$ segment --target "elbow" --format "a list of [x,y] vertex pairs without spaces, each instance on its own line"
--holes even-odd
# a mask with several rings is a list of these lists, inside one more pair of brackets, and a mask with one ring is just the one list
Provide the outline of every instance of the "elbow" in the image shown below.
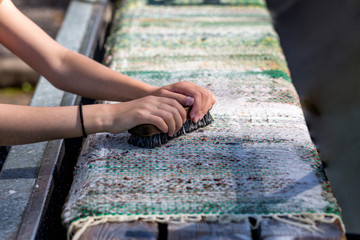
[[66,82],[68,78],[67,76],[68,68],[66,61],[66,57],[67,53],[69,50],[65,48],[60,48],[62,49],[59,49],[57,54],[54,54],[54,57],[50,60],[48,62],[48,69],[44,71],[42,72],[44,72],[43,76],[55,87],[62,90],[67,91],[66,86],[67,86]]

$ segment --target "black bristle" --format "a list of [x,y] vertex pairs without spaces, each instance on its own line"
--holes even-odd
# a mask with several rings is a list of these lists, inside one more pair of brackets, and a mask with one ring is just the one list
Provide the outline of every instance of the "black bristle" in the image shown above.
[[187,120],[183,125],[181,129],[172,137],[169,137],[166,133],[162,133],[151,136],[141,136],[131,135],[129,139],[128,138],[128,143],[135,146],[143,148],[155,148],[167,143],[170,140],[185,134],[206,126],[213,122],[213,118],[209,112],[208,111],[202,119],[201,119],[196,123],[195,123],[191,120]]

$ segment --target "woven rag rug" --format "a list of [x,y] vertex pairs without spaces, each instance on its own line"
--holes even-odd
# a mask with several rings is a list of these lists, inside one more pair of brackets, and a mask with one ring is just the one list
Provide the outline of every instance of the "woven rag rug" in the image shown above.
[[64,224],[68,227],[70,234],[78,234],[87,227],[101,222],[112,221],[123,222],[137,220],[164,222],[199,221],[229,222],[252,216],[260,221],[264,216],[279,219],[284,216],[313,231],[315,221],[331,222],[337,220],[341,221],[340,210],[324,172],[317,150],[311,140],[304,119],[298,96],[291,81],[287,65],[265,4],[258,0],[222,0],[217,4],[204,4],[200,1],[173,0],[160,4],[152,4],[142,0],[126,0],[118,4],[112,30],[107,42],[107,55],[105,64],[115,70],[154,85],[161,86],[181,81],[191,81],[212,91],[218,100],[211,112],[215,121],[206,127],[175,139],[160,147],[153,149],[145,149],[132,146],[127,143],[128,133],[114,135],[102,133],[89,136],[85,142],[75,170],[74,181],[62,214]]

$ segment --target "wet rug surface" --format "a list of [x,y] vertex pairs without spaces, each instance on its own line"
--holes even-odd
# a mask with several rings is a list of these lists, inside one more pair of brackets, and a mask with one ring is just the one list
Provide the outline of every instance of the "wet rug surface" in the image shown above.
[[127,143],[128,133],[114,135],[103,133],[89,136],[85,142],[76,167],[73,185],[63,212],[63,221],[73,231],[85,226],[90,221],[123,221],[140,220],[164,222],[181,221],[210,221],[221,222],[238,221],[249,216],[282,216],[297,217],[297,224],[301,218],[323,221],[339,218],[340,211],[324,172],[318,153],[310,138],[297,95],[292,83],[285,59],[265,5],[262,1],[224,1],[210,5],[199,2],[174,1],[156,5],[140,0],[129,0],[118,5],[113,28],[108,40],[106,64],[113,69],[150,84],[161,86],[181,81],[191,81],[212,91],[217,98],[217,102],[211,111],[214,121],[210,125],[172,140],[158,148],[145,149],[132,146]]

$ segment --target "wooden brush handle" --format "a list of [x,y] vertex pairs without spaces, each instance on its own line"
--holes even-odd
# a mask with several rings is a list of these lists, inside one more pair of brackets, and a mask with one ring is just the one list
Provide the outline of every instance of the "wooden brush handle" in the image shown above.
[[[143,124],[134,127],[128,130],[129,133],[133,135],[140,136],[151,136],[162,133],[162,131],[155,126],[151,124]],[[188,107],[184,107],[185,111],[186,111],[187,119],[188,120],[190,119],[189,112],[190,108]]]

